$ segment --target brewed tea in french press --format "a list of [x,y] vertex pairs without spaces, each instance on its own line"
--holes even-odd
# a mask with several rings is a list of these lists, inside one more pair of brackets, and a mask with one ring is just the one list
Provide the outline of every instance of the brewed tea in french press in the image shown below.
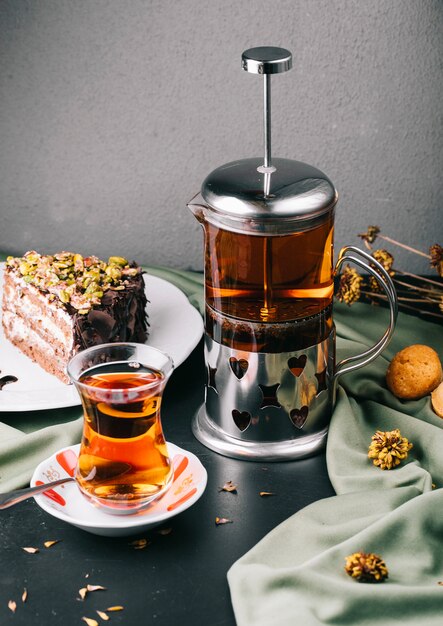
[[[356,248],[344,247],[335,268],[333,258],[334,215],[338,194],[328,177],[318,169],[305,163],[284,158],[273,158],[271,152],[271,75],[285,72],[292,67],[292,55],[287,49],[259,46],[245,51],[242,56],[242,69],[262,76],[264,99],[264,156],[230,162],[212,171],[204,181],[200,192],[188,205],[205,230],[205,356],[207,375],[205,401],[193,422],[193,433],[204,445],[224,455],[251,460],[272,461],[302,458],[315,453],[324,446],[335,397],[337,376],[366,364],[378,355],[388,343],[394,329],[397,309],[395,291],[389,275],[373,258]],[[364,353],[335,364],[335,330],[333,320],[334,275],[345,261],[352,262],[373,274],[387,294],[390,305],[390,324],[380,341]]]

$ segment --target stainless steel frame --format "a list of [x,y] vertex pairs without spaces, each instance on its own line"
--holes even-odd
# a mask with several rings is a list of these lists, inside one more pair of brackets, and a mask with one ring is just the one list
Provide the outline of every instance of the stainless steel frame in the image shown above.
[[386,293],[390,308],[389,326],[378,342],[362,353],[335,363],[335,329],[324,341],[297,352],[268,353],[239,351],[215,342],[207,335],[205,341],[205,353],[207,369],[206,400],[193,420],[193,433],[204,445],[221,454],[236,458],[260,461],[271,461],[300,459],[316,453],[325,445],[328,427],[334,405],[338,378],[367,364],[378,356],[387,345],[393,333],[397,316],[397,298],[391,278],[384,268],[371,256],[357,248],[350,246],[342,249],[336,267],[337,272],[346,261],[356,264],[374,276]]

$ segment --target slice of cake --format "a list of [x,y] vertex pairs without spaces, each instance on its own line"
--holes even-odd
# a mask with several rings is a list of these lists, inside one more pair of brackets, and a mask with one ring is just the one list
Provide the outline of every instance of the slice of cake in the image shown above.
[[29,251],[22,257],[8,257],[4,274],[2,321],[5,336],[23,352],[43,368],[67,383],[66,365],[72,356],[85,348],[102,343],[124,341],[145,342],[147,335],[146,302],[145,287],[141,268],[121,257],[110,257],[107,263],[94,256],[85,257],[69,252],[62,252],[52,255],[41,255],[34,251]]

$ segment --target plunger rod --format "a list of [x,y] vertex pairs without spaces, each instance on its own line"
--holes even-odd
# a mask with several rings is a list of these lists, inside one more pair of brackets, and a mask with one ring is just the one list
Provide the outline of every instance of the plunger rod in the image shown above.
[[[263,106],[264,116],[263,118],[264,128],[264,168],[270,168],[272,164],[271,159],[271,74],[264,74]],[[270,238],[266,237],[264,240],[263,250],[264,280],[264,303],[261,312],[262,318],[267,319],[272,312],[272,293],[271,289],[272,271],[272,255]],[[270,172],[264,172],[264,192],[265,196],[269,196],[270,179],[271,175]]]
[[265,74],[264,77],[264,130],[264,167],[271,167],[271,74]]
[[[246,71],[257,74],[263,75],[263,117],[264,139],[264,163],[256,169],[264,175],[264,197],[268,199],[270,192],[271,174],[277,170],[272,166],[271,151],[271,74],[277,74],[289,70],[292,66],[292,53],[284,48],[263,46],[245,50],[242,55],[242,68]],[[263,321],[276,314],[276,308],[272,303],[272,237],[264,237],[263,244],[263,305],[260,312]]]

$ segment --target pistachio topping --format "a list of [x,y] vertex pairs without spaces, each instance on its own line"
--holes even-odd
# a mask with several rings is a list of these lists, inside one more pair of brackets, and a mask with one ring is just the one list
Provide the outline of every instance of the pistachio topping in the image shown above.
[[34,285],[41,290],[49,293],[52,300],[56,299],[64,305],[68,304],[82,314],[86,314],[95,306],[99,305],[106,291],[111,290],[121,291],[125,289],[130,278],[135,276],[141,272],[141,268],[129,263],[127,259],[119,256],[110,256],[107,263],[95,256],[84,257],[77,253],[63,251],[52,255],[42,255],[34,251],[27,251],[23,257],[15,257],[9,256],[6,261],[6,266],[17,270],[25,282]]

